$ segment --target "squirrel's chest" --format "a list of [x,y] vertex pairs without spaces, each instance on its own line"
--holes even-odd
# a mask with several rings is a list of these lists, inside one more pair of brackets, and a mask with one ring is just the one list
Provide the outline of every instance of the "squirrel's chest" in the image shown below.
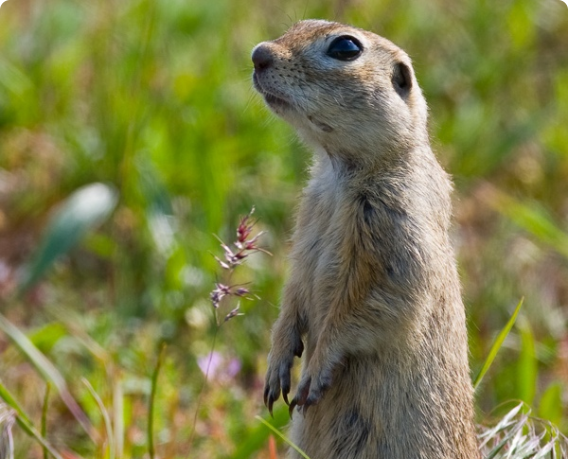
[[334,193],[305,195],[301,206],[293,242],[292,257],[292,272],[295,279],[300,282],[304,304],[308,316],[321,316],[326,314],[325,307],[333,295],[337,294],[343,287],[338,280],[338,274],[344,264],[349,263],[344,246],[350,238],[357,238],[356,228],[353,224],[353,205],[348,202],[344,196],[338,196]]

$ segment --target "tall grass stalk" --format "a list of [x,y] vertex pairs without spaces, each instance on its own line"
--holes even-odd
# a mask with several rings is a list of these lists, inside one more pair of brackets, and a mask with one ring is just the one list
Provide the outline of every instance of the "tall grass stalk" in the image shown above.
[[268,421],[257,415],[256,418],[276,435],[285,442],[297,452],[301,456],[305,459],[310,459],[308,455],[302,450],[283,434],[275,427],[271,425]]
[[216,320],[215,324],[212,341],[207,363],[206,370],[204,374],[204,378],[198,393],[193,420],[190,437],[190,444],[193,445],[194,443],[196,429],[199,412],[201,407],[202,401],[209,377],[211,364],[216,344],[219,328],[217,321]]
[[124,396],[122,386],[122,381],[120,378],[116,378],[113,382],[113,402],[112,406],[113,416],[113,428],[115,439],[116,458],[122,458],[124,455],[124,437],[125,433],[124,422]]
[[80,378],[95,401],[99,409],[103,419],[105,425],[108,459],[115,459],[116,455],[115,443],[114,438],[113,427],[107,410],[102,400],[98,394],[90,383],[86,378]]
[[524,300],[522,298],[517,305],[511,317],[498,335],[491,347],[488,355],[481,369],[478,373],[474,380],[474,389],[477,389],[485,375],[491,366],[498,352],[514,324],[518,315]]
[[37,431],[29,417],[24,411],[20,405],[0,380],[0,398],[4,400],[5,403],[15,411],[15,419],[18,424],[26,434],[33,438],[56,459],[63,459],[63,458],[50,443],[48,440],[43,437],[41,433]]
[[148,406],[148,421],[147,425],[148,449],[150,459],[155,459],[154,431],[155,401],[157,389],[158,389],[158,378],[163,360],[164,353],[166,348],[166,344],[162,343],[159,350],[156,365],[152,374],[151,383],[151,389]]
[[222,282],[217,282],[210,294],[210,298],[215,319],[213,337],[206,368],[204,380],[198,395],[191,435],[191,444],[193,444],[196,426],[202,399],[209,376],[212,361],[219,331],[223,324],[240,315],[240,300],[235,307],[225,314],[223,321],[219,320],[219,312],[227,301],[231,299],[250,299],[250,291],[242,285],[235,285],[231,283],[235,270],[245,262],[251,253],[260,252],[270,255],[268,251],[258,246],[258,240],[263,235],[262,231],[252,237],[252,231],[255,223],[250,221],[255,209],[254,206],[249,213],[240,220],[236,230],[236,239],[230,246],[217,237],[224,252],[224,259],[214,256],[218,264],[226,274]]
[[46,382],[51,382],[55,387],[64,403],[85,431],[95,443],[97,442],[98,434],[92,426],[89,420],[72,395],[68,388],[66,381],[57,369],[36,347],[23,332],[22,332],[0,313],[0,329],[5,333],[28,360],[38,371]]
[[[49,382],[46,384],[46,388],[42,407],[41,428],[41,434],[45,439],[47,436],[47,417],[49,402],[49,398],[51,389],[51,385]],[[43,450],[43,458],[48,459],[49,452],[45,446],[42,446]]]

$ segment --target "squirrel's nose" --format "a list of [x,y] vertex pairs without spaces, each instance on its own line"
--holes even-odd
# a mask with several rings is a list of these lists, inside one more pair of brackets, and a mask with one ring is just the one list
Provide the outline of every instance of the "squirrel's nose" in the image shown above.
[[252,60],[254,65],[255,71],[260,71],[264,70],[272,65],[273,61],[273,56],[268,47],[262,44],[258,44],[254,49],[252,53]]

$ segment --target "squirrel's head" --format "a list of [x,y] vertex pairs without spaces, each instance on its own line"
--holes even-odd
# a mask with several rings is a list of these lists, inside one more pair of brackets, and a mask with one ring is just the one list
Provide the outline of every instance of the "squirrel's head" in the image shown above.
[[321,146],[330,154],[341,155],[368,150],[371,145],[377,153],[400,150],[399,146],[406,149],[417,142],[427,142],[427,107],[415,77],[410,59],[406,53],[386,39],[367,31],[341,24],[318,20],[306,20],[297,23],[278,39],[258,44],[252,52],[254,86],[264,97],[267,104],[273,111],[291,124],[307,142]]

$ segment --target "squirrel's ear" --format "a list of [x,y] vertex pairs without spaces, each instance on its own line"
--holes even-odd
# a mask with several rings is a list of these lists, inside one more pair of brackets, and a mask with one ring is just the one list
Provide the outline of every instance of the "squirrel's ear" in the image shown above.
[[406,64],[401,62],[396,62],[393,69],[392,81],[394,88],[401,97],[405,98],[411,90],[412,86],[412,74],[410,68]]

